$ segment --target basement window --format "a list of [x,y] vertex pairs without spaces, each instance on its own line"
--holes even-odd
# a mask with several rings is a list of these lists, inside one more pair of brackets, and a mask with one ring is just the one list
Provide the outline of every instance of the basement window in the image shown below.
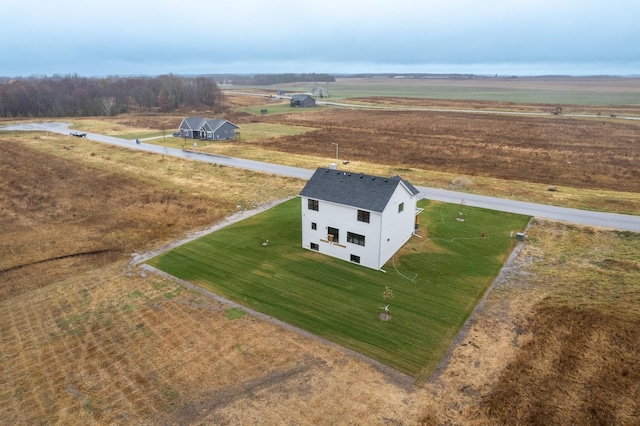
[[355,255],[351,254],[350,257],[351,262],[357,263],[360,264],[360,256]]
[[312,250],[319,251],[319,245],[316,243],[310,243],[310,247]]

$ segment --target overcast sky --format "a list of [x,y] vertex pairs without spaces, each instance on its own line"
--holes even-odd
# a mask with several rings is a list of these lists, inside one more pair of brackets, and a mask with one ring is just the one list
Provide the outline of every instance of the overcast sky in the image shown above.
[[461,73],[533,75],[548,74],[583,75],[603,74],[616,75],[640,74],[640,0],[270,0],[230,0],[226,1],[182,0],[0,0],[0,76],[27,76],[77,73],[82,76],[234,73],[320,72],[335,73],[383,72]]

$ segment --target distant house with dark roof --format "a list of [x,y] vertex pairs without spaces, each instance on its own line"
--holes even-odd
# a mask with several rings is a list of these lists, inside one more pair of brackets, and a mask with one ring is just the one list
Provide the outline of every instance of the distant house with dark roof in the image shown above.
[[220,140],[235,139],[238,126],[226,120],[197,117],[193,117],[189,118],[184,118],[181,123],[179,128],[180,136],[186,138],[204,140]]
[[302,201],[302,244],[304,248],[317,251],[344,260],[354,262],[373,269],[380,269],[411,237],[417,227],[420,210],[417,205],[419,191],[407,181],[397,176],[387,178],[323,168],[318,168],[299,195]]
[[315,107],[316,103],[315,99],[310,96],[306,94],[298,94],[292,96],[290,102],[290,107],[301,107],[305,108],[310,107]]

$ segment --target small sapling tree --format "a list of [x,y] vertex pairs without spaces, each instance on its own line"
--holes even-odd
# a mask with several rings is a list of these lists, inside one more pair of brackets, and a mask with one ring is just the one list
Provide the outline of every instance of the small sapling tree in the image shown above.
[[386,286],[383,292],[383,297],[385,305],[381,308],[385,311],[381,314],[381,318],[387,321],[390,317],[389,300],[393,299],[394,295],[393,291],[390,287]]

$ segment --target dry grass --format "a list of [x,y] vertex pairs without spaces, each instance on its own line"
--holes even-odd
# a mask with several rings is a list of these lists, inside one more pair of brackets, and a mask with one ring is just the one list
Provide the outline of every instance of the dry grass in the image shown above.
[[[0,160],[0,208],[4,218],[0,226],[0,270],[3,275],[0,299],[54,282],[66,273],[64,267],[73,268],[80,272],[127,255],[133,251],[147,249],[162,242],[220,220],[238,209],[250,207],[297,193],[302,184],[293,179],[272,177],[278,183],[276,191],[265,190],[261,174],[176,160],[140,153],[134,154],[112,147],[83,141],[76,145],[67,145],[69,138],[55,136],[44,139],[1,140],[4,154]],[[214,194],[213,188],[227,189]]]
[[[123,261],[108,266],[70,277],[55,284],[1,302],[0,316],[2,357],[0,365],[0,418],[3,424],[190,424],[279,424],[290,421],[311,424],[353,422],[368,418],[370,424],[382,424],[385,417],[397,422],[415,422],[423,393],[389,381],[388,377],[326,345],[248,316],[233,320],[226,318],[226,307],[205,297],[190,293],[175,284],[154,276],[125,277]],[[347,404],[339,400],[349,394],[354,395]]]
[[636,346],[639,339],[640,307],[640,241],[637,234],[574,227],[552,222],[536,221],[530,229],[530,239],[512,267],[507,270],[476,316],[471,319],[469,328],[454,347],[447,367],[431,384],[438,392],[427,415],[438,419],[438,424],[613,424],[637,424],[639,413],[637,403],[640,398],[640,359]]
[[640,127],[640,123],[615,121],[610,119],[578,119],[562,117],[526,117],[455,113],[339,110],[325,110],[312,113],[265,116],[265,121],[321,128],[317,131],[290,137],[253,142],[254,145],[267,149],[299,154],[326,156],[332,151],[331,143],[339,143],[341,158],[351,161],[360,161],[452,173],[589,189],[605,189],[619,191],[640,192],[640,175],[636,166],[640,160],[640,152],[636,149]]
[[[470,176],[475,185],[464,190],[474,193],[577,208],[633,214],[640,214],[640,177],[637,166],[640,152],[635,148],[639,140],[640,123],[607,118],[581,119],[560,116],[530,117],[483,115],[453,113],[349,110],[345,109],[324,109],[284,114],[251,116],[243,113],[235,117],[237,124],[269,123],[320,129],[289,137],[252,139],[199,146],[199,150],[314,169],[336,161],[334,142],[339,144],[339,163],[346,159],[350,170],[387,175],[400,174],[418,185],[448,188],[452,180],[462,175]],[[538,108],[533,106],[492,102],[442,101],[403,98],[402,102],[435,103],[441,107],[458,107],[502,110]],[[238,105],[253,105],[268,101],[265,97],[231,96]],[[557,188],[555,192],[547,191],[550,186]]]
[[[200,165],[117,149],[67,137],[33,138],[2,138],[0,209],[9,220],[2,222],[0,249],[4,272],[0,272],[0,331],[0,424],[181,424],[334,423],[416,423],[425,392],[411,387],[410,380],[383,373],[333,347],[247,315],[233,320],[227,316],[228,307],[159,277],[139,273],[127,274],[130,252],[151,248],[229,215],[239,203],[260,204],[300,191],[301,181],[218,167],[198,169]],[[114,247],[106,258],[92,255],[60,256],[86,251],[87,247]]]
[[584,105],[565,105],[532,103],[530,104],[510,102],[471,100],[433,99],[389,97],[365,97],[363,98],[350,98],[348,102],[373,105],[382,105],[401,108],[416,107],[442,109],[486,111],[486,110],[495,111],[527,112],[551,114],[555,115],[558,105],[562,108],[561,114],[566,115],[577,114],[598,115],[609,118],[612,114],[618,116],[640,116],[640,105],[600,105],[596,106]]
[[[4,135],[0,135],[0,215],[0,291],[0,424],[380,424],[637,424],[640,375],[637,346],[640,317],[640,242],[637,235],[537,221],[530,227],[530,240],[455,343],[439,374],[419,390],[398,376],[383,373],[333,347],[246,315],[230,321],[226,307],[159,277],[137,272],[127,276],[129,253],[155,247],[228,216],[240,206],[247,208],[298,193],[301,181],[133,152],[64,136]],[[545,184],[506,181],[471,174],[475,190],[526,197],[559,197],[559,202],[599,206],[617,202],[638,213],[638,194],[560,187],[560,193],[547,193]],[[312,142],[311,154],[291,149],[295,140],[258,142],[253,146],[226,144],[212,148],[240,152],[310,168],[328,163],[334,152],[329,140]],[[385,165],[351,156],[350,167],[378,174],[400,174],[414,182],[445,186],[460,173],[429,172],[407,165]],[[129,122],[109,131],[121,134],[151,130],[145,118],[121,117]],[[625,144],[636,135],[636,127],[608,127]],[[288,124],[314,121],[304,113],[283,119]]]
[[529,424],[637,424],[640,414],[637,402],[640,398],[640,354],[638,350],[640,314],[640,238],[637,234],[599,231],[588,228],[561,227],[556,225],[540,230],[533,243],[540,257],[531,267],[537,292],[546,296],[536,305],[527,325],[532,337],[521,347],[512,362],[507,365],[495,387],[484,400],[483,406],[490,418],[503,422],[509,420]]
[[637,406],[640,392],[640,357],[638,350],[639,333],[637,317],[630,321],[620,319],[617,315],[590,309],[574,309],[564,306],[539,306],[530,325],[534,331],[535,337],[522,348],[501,376],[496,386],[482,404],[489,418],[502,423],[511,422],[522,424],[609,424],[627,425],[637,424],[640,413]]

